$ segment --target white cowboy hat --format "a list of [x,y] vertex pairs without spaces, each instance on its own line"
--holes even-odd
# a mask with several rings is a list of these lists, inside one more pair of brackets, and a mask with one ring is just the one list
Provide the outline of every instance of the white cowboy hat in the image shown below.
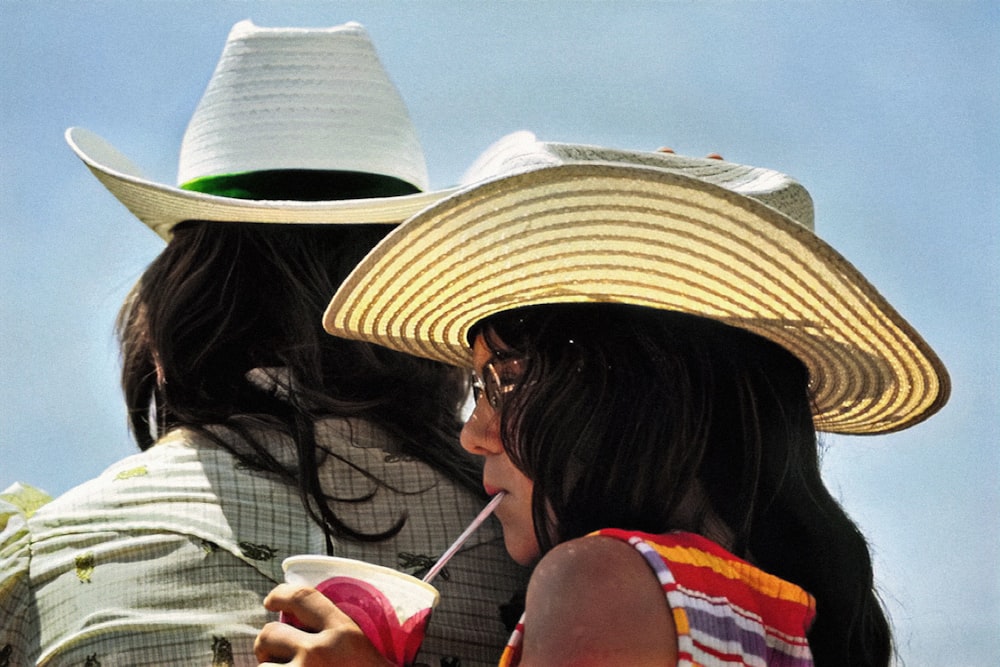
[[859,434],[896,431],[924,420],[943,406],[951,389],[945,367],[925,342],[852,265],[812,231],[812,200],[801,185],[779,172],[713,160],[536,142],[533,148],[522,140],[525,158],[489,159],[495,176],[465,188],[413,216],[388,235],[356,268],[333,298],[323,318],[326,331],[457,365],[471,366],[468,332],[475,323],[494,313],[535,304],[575,302],[617,302],[695,314],[751,331],[788,348],[808,366],[815,405],[814,421],[818,430]]
[[[364,27],[354,22],[325,29],[257,27],[249,19],[233,26],[216,69],[189,124],[181,145],[177,186],[155,183],[104,139],[82,128],[69,128],[66,133],[67,142],[103,184],[142,221],[167,240],[174,225],[185,220],[279,223],[397,223],[454,189],[428,193],[428,179],[422,149],[402,99],[384,69]],[[283,171],[291,177],[285,180],[336,178],[344,173],[374,175],[375,189],[338,191],[320,201],[302,201],[282,194],[254,199],[254,189]],[[234,193],[230,186],[256,174],[260,177],[248,193]]]

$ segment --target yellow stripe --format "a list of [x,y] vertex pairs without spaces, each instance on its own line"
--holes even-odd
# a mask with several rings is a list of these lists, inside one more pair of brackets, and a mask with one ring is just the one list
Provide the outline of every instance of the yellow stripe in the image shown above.
[[805,591],[796,585],[769,574],[747,563],[719,557],[695,548],[676,546],[665,546],[652,542],[645,542],[669,562],[707,568],[728,579],[742,582],[758,592],[771,598],[793,602],[809,607],[812,603],[811,598]]
[[690,634],[690,625],[685,611],[683,607],[674,607],[672,610],[677,635],[686,635]]

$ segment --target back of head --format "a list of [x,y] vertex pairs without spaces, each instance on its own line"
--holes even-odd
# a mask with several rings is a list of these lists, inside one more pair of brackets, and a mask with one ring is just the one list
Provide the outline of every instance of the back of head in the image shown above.
[[[568,304],[533,307],[505,312],[485,320],[479,329],[525,357],[525,374],[505,403],[501,426],[505,445],[536,486],[535,524],[542,548],[610,526],[656,533],[686,529],[729,544],[730,550],[776,575],[799,585],[817,597],[817,620],[809,636],[817,665],[876,665],[888,662],[889,632],[873,590],[870,559],[864,539],[822,483],[805,366],[785,349],[752,333],[703,318],[666,311],[612,304]],[[558,527],[548,528],[547,500]]]
[[[358,261],[389,229],[380,225],[280,225],[190,222],[175,227],[172,240],[144,273],[118,318],[123,357],[123,383],[131,424],[141,448],[149,447],[163,432],[181,426],[204,431],[206,426],[221,425],[243,435],[256,451],[256,464],[295,480],[317,460],[312,427],[319,417],[352,417],[370,420],[398,438],[405,452],[427,461],[478,489],[477,474],[455,454],[466,377],[457,369],[364,343],[331,337],[322,330],[320,315],[329,296]],[[265,445],[250,434],[258,427],[281,430],[295,441],[301,471],[279,470]]]

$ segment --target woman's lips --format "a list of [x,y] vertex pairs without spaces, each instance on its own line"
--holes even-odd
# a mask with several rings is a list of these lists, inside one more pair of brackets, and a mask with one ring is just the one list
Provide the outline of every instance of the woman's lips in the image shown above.
[[484,482],[484,489],[488,496],[492,497],[504,489],[496,487]]

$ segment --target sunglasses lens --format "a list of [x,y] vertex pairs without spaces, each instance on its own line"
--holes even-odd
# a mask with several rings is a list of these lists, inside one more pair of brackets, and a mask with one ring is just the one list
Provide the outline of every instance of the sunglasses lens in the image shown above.
[[489,403],[495,410],[499,409],[501,402],[501,396],[502,392],[499,382],[499,378],[494,367],[491,364],[487,370],[487,374],[484,379],[485,383],[485,392]]
[[484,390],[490,405],[498,412],[503,402],[504,395],[512,391],[515,386],[513,378],[505,381],[501,378],[500,373],[496,366],[491,363],[484,368],[485,373],[484,378]]
[[478,373],[473,373],[472,379],[473,397],[477,403],[481,395],[485,394],[488,402],[495,411],[499,411],[503,402],[504,395],[514,390],[517,380],[513,378],[506,381],[502,379],[496,366],[491,362],[484,365],[482,378]]

